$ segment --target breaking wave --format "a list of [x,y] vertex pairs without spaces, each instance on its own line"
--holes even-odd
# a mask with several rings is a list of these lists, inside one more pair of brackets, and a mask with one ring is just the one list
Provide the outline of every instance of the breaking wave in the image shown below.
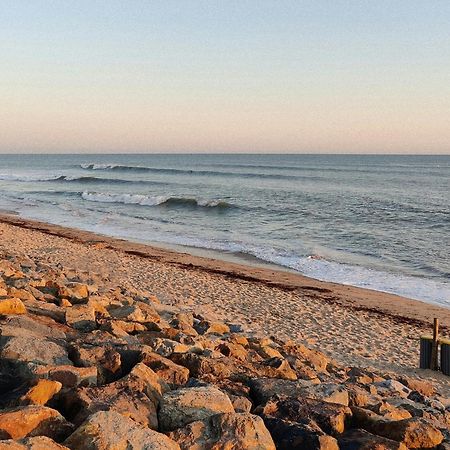
[[231,204],[222,200],[212,199],[204,199],[164,196],[149,196],[142,194],[114,194],[104,193],[84,192],[80,194],[85,201],[108,203],[117,203],[134,205],[149,206],[172,205],[198,207],[217,208],[221,208],[225,209],[234,207]]

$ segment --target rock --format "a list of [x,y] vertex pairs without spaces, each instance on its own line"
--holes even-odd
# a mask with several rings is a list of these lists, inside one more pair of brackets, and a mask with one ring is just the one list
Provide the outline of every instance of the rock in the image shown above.
[[26,314],[27,311],[22,301],[18,298],[9,298],[5,299],[0,299],[0,315],[7,315]]
[[46,317],[26,315],[21,315],[19,316],[10,316],[1,322],[0,329],[1,327],[1,335],[5,337],[8,336],[10,337],[17,336],[25,337],[36,336],[40,338],[50,338],[54,340],[65,340],[66,338],[65,327],[50,318]]
[[374,386],[376,386],[378,394],[389,397],[396,396],[400,396],[406,399],[411,392],[411,390],[401,383],[393,379],[389,379],[384,381],[374,383]]
[[62,386],[61,382],[41,379],[21,398],[21,403],[25,405],[44,405],[56,394],[61,390]]
[[259,378],[250,380],[248,383],[250,390],[251,397],[257,405],[266,403],[272,396],[277,395],[289,397],[295,397],[302,394],[304,387],[309,387],[314,385],[314,383],[310,381],[300,380],[294,381],[271,378]]
[[339,450],[336,439],[324,433],[316,423],[312,421],[301,423],[293,422],[277,418],[265,417],[263,421],[270,432],[278,450],[292,450],[296,449],[319,450]]
[[79,303],[88,299],[89,295],[89,287],[85,284],[72,282],[65,285],[59,287],[57,295],[61,298],[66,298],[72,303]]
[[240,344],[227,342],[224,342],[218,345],[217,350],[227,357],[231,357],[236,359],[240,361],[244,361],[247,359],[248,353],[246,349]]
[[170,437],[179,444],[182,450],[226,449],[253,450],[275,450],[275,445],[270,434],[266,428],[262,419],[256,415],[246,414],[226,413],[211,416],[202,421],[193,422],[169,434]]
[[347,372],[348,377],[350,382],[366,385],[371,383],[380,382],[384,381],[384,379],[372,372],[367,369],[356,367],[350,367]]
[[349,404],[349,397],[347,389],[342,385],[334,383],[321,383],[313,386],[303,387],[300,391],[301,395],[305,397],[314,399],[319,400],[330,403],[334,403],[346,406],[350,405]]
[[147,349],[142,352],[142,362],[149,367],[168,383],[172,386],[178,386],[186,384],[189,378],[189,369],[180,365],[176,364],[169,359],[163,357]]
[[40,367],[36,370],[34,372],[37,376],[46,378],[61,383],[64,388],[68,388],[92,386],[96,386],[98,381],[97,374],[97,367],[76,367],[69,365],[62,365],[60,366],[46,366]]
[[355,430],[351,430],[343,436],[339,438],[339,449],[342,450],[408,450],[406,446],[402,443],[374,435],[364,430],[357,429]]
[[164,431],[171,431],[184,426],[192,422],[204,419],[214,414],[234,412],[232,404],[229,398],[226,394],[214,387],[202,387],[184,388],[166,393],[162,398],[160,405],[160,409],[158,414],[160,429]]
[[16,441],[12,440],[0,441],[0,450],[70,450],[64,446],[57,443],[48,437],[42,436],[35,437],[27,438]]
[[289,380],[297,380],[297,376],[295,371],[291,367],[289,363],[286,359],[282,358],[275,357],[264,361],[261,366],[262,373],[268,377],[273,378],[279,378]]
[[88,305],[75,305],[66,309],[66,314],[65,319],[67,324],[73,328],[80,331],[87,332],[95,330],[97,326],[96,321],[94,308]]
[[282,347],[282,352],[288,355],[295,356],[315,370],[316,372],[320,372],[327,373],[327,367],[330,361],[324,354],[316,350],[310,349],[305,346],[301,344],[295,343],[292,341],[287,341]]
[[296,372],[297,378],[305,380],[313,380],[318,378],[318,375],[315,370],[310,367],[304,363],[299,359],[295,357],[289,357],[287,358],[292,368]]
[[98,381],[100,385],[112,381],[120,376],[121,366],[122,363],[120,354],[112,346],[107,344],[103,346],[97,345],[93,346],[86,343],[82,344],[72,344],[69,349],[69,354],[73,362],[80,367],[87,367],[96,366],[98,373]]
[[161,320],[159,316],[153,307],[144,303],[140,302],[136,302],[135,304],[131,305],[124,306],[110,310],[109,312],[112,318],[120,320],[135,322],[140,323],[149,323],[153,322],[157,323]]
[[22,407],[0,411],[0,439],[18,439],[40,435],[49,437],[58,441],[68,436],[72,430],[72,425],[65,420],[58,411],[44,406],[26,406]]
[[262,407],[257,410],[263,417],[283,419],[292,422],[303,422],[306,420],[315,421],[326,434],[337,435],[344,432],[345,427],[352,415],[350,408],[337,404],[329,403],[302,397],[286,397],[274,396]]
[[248,413],[251,411],[252,407],[253,406],[251,401],[247,398],[243,396],[237,395],[233,395],[229,394],[229,397],[232,403],[234,410],[238,413]]
[[45,338],[38,338],[34,336],[19,336],[7,338],[6,343],[2,346],[1,353],[1,358],[13,360],[16,362],[24,362],[45,365],[58,365],[71,364],[66,351],[63,347]]
[[434,395],[436,391],[435,387],[431,382],[424,380],[414,379],[409,377],[403,376],[400,380],[403,385],[404,385],[413,391],[417,391],[418,392],[426,397],[430,397]]
[[[143,425],[153,429],[158,429],[157,408],[162,395],[168,390],[168,386],[148,367],[140,363],[125,377],[113,383],[100,387],[78,389],[75,393],[69,393],[65,399],[65,408],[69,417],[76,424],[83,422],[90,415],[100,411],[115,411]],[[75,411],[77,416],[71,416]]]
[[65,323],[65,308],[60,307],[52,303],[48,303],[41,301],[27,301],[26,306],[28,313],[32,313],[36,315],[41,316],[49,317],[60,323]]
[[230,329],[228,325],[220,322],[213,322],[204,320],[194,325],[194,327],[198,333],[202,335],[209,334],[223,335],[224,334],[230,333]]
[[409,449],[419,449],[433,448],[440,444],[443,440],[443,435],[438,429],[423,419],[413,418],[396,421],[379,421],[373,424],[372,428],[374,433],[404,444]]
[[151,349],[155,352],[164,357],[168,357],[174,353],[184,353],[188,351],[189,347],[176,341],[168,339],[154,338],[148,344]]
[[125,417],[120,414],[113,411],[107,412],[99,412],[92,415],[63,443],[72,450],[105,450],[109,449],[120,450],[180,450],[179,445],[168,437],[162,434],[139,425],[131,419]]
[[189,369],[190,376],[195,378],[208,379],[216,379],[214,380],[223,379],[229,377],[233,371],[233,367],[231,361],[225,357],[221,358],[211,358],[193,353],[174,353],[170,359],[174,362]]

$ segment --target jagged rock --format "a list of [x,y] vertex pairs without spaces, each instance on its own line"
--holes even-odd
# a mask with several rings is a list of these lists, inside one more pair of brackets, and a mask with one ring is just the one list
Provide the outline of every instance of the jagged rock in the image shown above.
[[2,347],[0,355],[4,359],[14,360],[16,362],[31,363],[45,365],[58,365],[71,364],[66,351],[63,347],[45,338],[38,338],[35,336],[16,336],[8,338]]
[[40,337],[49,338],[57,340],[62,340],[66,339],[66,334],[64,331],[65,327],[64,327],[52,319],[47,317],[34,316],[28,315],[21,315],[19,316],[10,316],[0,322],[1,335],[5,337],[7,336],[14,337],[12,336],[30,337],[30,335]]
[[395,441],[404,443],[407,448],[412,449],[419,449],[433,448],[440,444],[443,440],[443,435],[438,429],[423,419],[413,418],[396,421],[379,421],[372,426],[374,433]]
[[62,386],[61,382],[42,379],[40,379],[34,386],[30,388],[26,394],[22,397],[21,402],[24,405],[44,405],[56,394],[61,390]]
[[294,422],[315,421],[325,433],[336,435],[344,432],[345,426],[352,415],[350,408],[342,405],[324,402],[312,399],[301,397],[293,398],[274,396],[262,407],[257,410],[264,417],[276,418]]
[[376,405],[382,401],[382,397],[377,395],[370,394],[369,392],[358,385],[354,383],[348,383],[344,385],[348,392],[349,398],[349,406],[355,406],[364,408],[369,405]]
[[92,415],[63,443],[72,450],[104,450],[108,449],[127,450],[180,450],[179,445],[168,437],[162,434],[145,427],[139,425],[131,419],[125,417],[120,414],[113,411],[99,412]]
[[35,437],[27,438],[16,441],[12,440],[0,441],[0,450],[71,450],[66,447],[57,443],[53,440],[47,437],[43,436],[39,436]]
[[158,429],[157,407],[163,393],[168,390],[168,386],[148,367],[140,363],[125,377],[115,382],[101,387],[87,388],[79,388],[76,392],[67,395],[65,401],[65,410],[70,414],[76,411],[76,416],[71,417],[74,423],[79,424],[92,414],[99,411],[115,411],[134,420],[138,423],[153,429]]
[[315,370],[310,367],[303,362],[299,358],[293,357],[288,356],[287,360],[289,361],[290,365],[295,372],[297,376],[297,378],[305,380],[313,380],[318,378],[318,375]]
[[390,420],[400,420],[410,418],[412,417],[410,413],[405,409],[396,407],[386,402],[382,402],[378,404],[371,407],[370,409],[374,411],[385,419]]
[[137,302],[132,305],[128,305],[113,309],[109,311],[111,317],[115,319],[134,322],[141,323],[149,323],[153,322],[157,323],[161,320],[159,316],[153,307],[141,302]]
[[98,381],[97,374],[97,367],[94,366],[90,367],[76,367],[69,365],[63,365],[59,366],[39,366],[34,372],[37,376],[60,382],[64,388],[72,388],[80,386],[96,386]]
[[252,407],[253,406],[251,401],[247,398],[243,396],[237,395],[228,394],[233,406],[234,410],[238,413],[248,413],[251,411]]
[[357,367],[350,367],[347,372],[348,377],[350,382],[358,383],[364,385],[371,384],[369,383],[381,382],[385,379],[366,369]]
[[212,449],[267,450],[275,450],[275,445],[270,434],[266,428],[262,419],[256,415],[247,414],[226,413],[211,416],[202,421],[193,422],[169,434],[170,437],[179,444],[182,450],[203,450],[208,448]]
[[406,446],[402,443],[374,435],[364,430],[358,429],[354,430],[351,430],[339,439],[339,449],[342,450],[408,450]]
[[192,314],[188,313],[176,313],[170,323],[171,326],[181,331],[185,334],[191,336],[197,336],[198,334],[194,327],[194,319]]
[[0,315],[9,315],[26,314],[27,311],[22,301],[18,298],[9,298],[5,299],[0,299]]
[[400,382],[408,388],[413,391],[417,391],[418,392],[426,397],[430,397],[435,394],[436,390],[434,386],[431,382],[424,380],[415,379],[408,377],[404,376],[400,378]]
[[229,398],[226,394],[214,387],[206,386],[208,387],[201,387],[185,388],[166,393],[162,398],[158,415],[160,427],[164,431],[171,431],[184,426],[192,422],[204,419],[215,414],[222,413],[235,412],[231,402]]
[[66,314],[65,319],[67,324],[73,328],[80,331],[87,332],[95,330],[97,326],[96,321],[95,312],[94,308],[88,305],[75,305],[66,309]]
[[251,396],[257,405],[265,403],[273,396],[278,394],[279,396],[295,397],[302,394],[304,387],[309,387],[314,385],[313,381],[300,380],[294,381],[271,378],[259,378],[257,379],[253,379],[248,382],[250,389]]
[[305,397],[323,401],[325,402],[332,403],[340,404],[345,406],[349,406],[349,397],[347,389],[342,385],[334,383],[322,383],[312,386],[304,387],[300,390],[301,394]]
[[198,333],[202,335],[209,334],[223,335],[224,334],[230,333],[230,329],[228,325],[220,322],[213,322],[205,320],[193,325]]
[[58,411],[44,406],[25,406],[23,407],[0,411],[0,439],[18,439],[40,435],[49,437],[58,441],[65,438],[72,430],[72,425],[65,420]]
[[72,282],[65,285],[59,286],[57,294],[60,298],[64,298],[68,299],[72,303],[79,303],[84,301],[88,299],[89,295],[89,289],[87,285],[80,283]]
[[324,354],[316,350],[310,349],[305,346],[301,344],[296,343],[292,341],[287,341],[282,347],[282,351],[287,355],[298,357],[302,361],[303,361],[317,372],[327,372],[327,367],[330,361]]
[[188,351],[189,347],[176,341],[169,339],[154,338],[148,344],[151,349],[155,352],[164,357],[168,357],[174,353],[184,353]]
[[100,385],[111,381],[116,378],[115,374],[120,374],[121,366],[121,355],[112,346],[108,345],[103,346],[95,345],[95,346],[85,343],[83,344],[72,344],[69,349],[69,355],[75,364],[80,367],[87,367],[96,366],[98,371],[98,379]]
[[400,396],[406,398],[411,393],[411,389],[410,389],[401,383],[397,381],[392,379],[388,379],[383,381],[374,383],[374,386],[376,386],[378,394],[389,397],[396,396]]
[[204,378],[209,375],[215,379],[223,379],[229,377],[233,371],[233,367],[231,361],[225,357],[221,358],[211,358],[193,353],[173,353],[170,359],[174,362],[189,369],[190,376],[196,378]]
[[278,450],[299,450],[303,449],[314,450],[339,450],[337,442],[335,438],[325,434],[315,422],[311,421],[307,421],[301,423],[270,417],[264,417],[264,423],[270,432]]
[[248,353],[246,349],[242,345],[235,343],[226,342],[222,342],[217,346],[217,350],[227,357],[231,357],[236,359],[240,361],[244,361],[247,359]]
[[37,301],[26,301],[26,307],[28,312],[36,315],[41,316],[49,317],[60,323],[65,323],[65,308],[60,307],[55,304],[35,300]]
[[291,367],[289,363],[286,359],[282,358],[275,357],[264,361],[260,366],[261,372],[266,376],[272,378],[277,378],[289,380],[297,380],[297,376],[295,371]]
[[147,349],[145,349],[142,353],[141,359],[143,363],[149,367],[168,383],[173,386],[177,386],[186,384],[189,378],[189,369],[180,365],[176,364],[169,359],[163,357]]

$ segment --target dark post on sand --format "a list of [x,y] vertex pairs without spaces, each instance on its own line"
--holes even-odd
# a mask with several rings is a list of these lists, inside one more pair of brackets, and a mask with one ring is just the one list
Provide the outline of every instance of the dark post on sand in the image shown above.
[[438,346],[439,324],[439,320],[436,318],[434,318],[433,329],[432,353],[431,356],[431,369],[434,370],[438,370]]

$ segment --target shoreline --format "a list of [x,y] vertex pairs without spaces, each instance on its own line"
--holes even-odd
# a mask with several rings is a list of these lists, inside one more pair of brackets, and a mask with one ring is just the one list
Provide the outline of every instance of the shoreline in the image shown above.
[[440,320],[442,330],[448,333],[450,329],[450,308],[385,292],[314,279],[292,271],[281,269],[274,265],[264,263],[252,265],[191,254],[153,245],[135,242],[91,232],[24,218],[2,212],[0,216],[0,223],[6,224],[70,240],[77,243],[114,250],[129,255],[175,266],[187,270],[200,271],[233,279],[262,284],[268,287],[301,294],[311,295],[327,303],[341,306],[353,310],[383,315],[402,323],[409,323],[421,326],[430,326],[434,317]]

